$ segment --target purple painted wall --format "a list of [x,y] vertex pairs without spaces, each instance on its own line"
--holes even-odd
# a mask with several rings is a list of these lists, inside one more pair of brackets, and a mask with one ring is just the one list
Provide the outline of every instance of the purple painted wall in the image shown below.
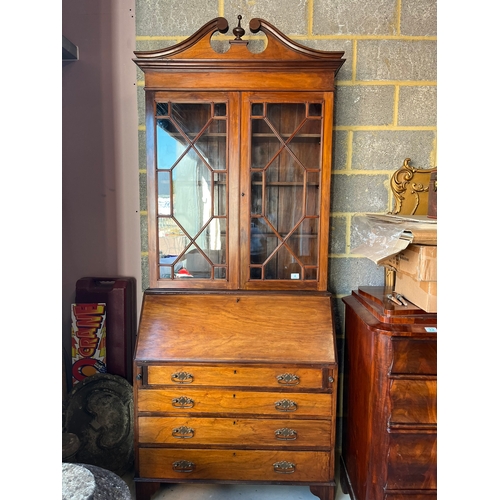
[[[62,0],[62,34],[79,48],[79,60],[62,63],[62,340],[66,363],[70,361],[70,304],[74,301],[75,281],[85,276],[134,276],[141,290],[139,188],[137,118],[136,66],[132,61],[135,44],[135,0],[122,0],[115,2]],[[142,299],[138,296],[138,309]]]

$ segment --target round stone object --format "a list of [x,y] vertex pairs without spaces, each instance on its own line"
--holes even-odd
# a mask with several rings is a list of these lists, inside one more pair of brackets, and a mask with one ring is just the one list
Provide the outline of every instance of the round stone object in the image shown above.
[[71,433],[77,436],[80,443],[78,450],[71,460],[66,460],[67,462],[91,464],[114,472],[120,476],[129,471],[133,463],[134,454],[133,391],[131,384],[123,377],[105,373],[99,373],[88,377],[76,384],[66,399],[63,415],[63,429],[65,433]]
[[62,500],[93,500],[96,487],[96,482],[93,473],[85,467],[76,464],[66,463],[62,463]]
[[108,470],[95,466],[87,464],[77,464],[87,469],[93,474],[96,485],[95,491],[92,500],[131,500],[131,496],[130,491],[125,481],[116,474]]

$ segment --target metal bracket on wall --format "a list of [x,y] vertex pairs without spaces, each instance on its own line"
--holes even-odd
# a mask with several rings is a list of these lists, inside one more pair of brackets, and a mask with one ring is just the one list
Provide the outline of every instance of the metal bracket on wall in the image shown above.
[[74,61],[79,59],[78,47],[75,45],[63,35],[62,38],[62,61]]

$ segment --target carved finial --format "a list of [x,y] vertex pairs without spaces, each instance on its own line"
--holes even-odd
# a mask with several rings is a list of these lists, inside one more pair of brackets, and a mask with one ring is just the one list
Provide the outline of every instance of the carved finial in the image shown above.
[[241,40],[241,37],[245,34],[245,30],[241,27],[241,22],[242,16],[240,15],[237,16],[238,20],[238,25],[237,27],[233,29],[233,33],[235,36],[236,37],[235,40]]

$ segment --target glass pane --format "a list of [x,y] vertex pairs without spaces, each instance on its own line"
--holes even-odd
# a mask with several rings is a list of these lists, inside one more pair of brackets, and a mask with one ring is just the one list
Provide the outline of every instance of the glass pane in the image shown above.
[[289,141],[288,146],[300,163],[306,168],[320,169],[321,153],[321,121],[317,120],[307,120],[303,125],[295,136]]
[[211,119],[211,105],[208,103],[193,103],[195,104],[187,103],[172,103],[172,119],[177,125],[183,131],[192,139],[200,132]]
[[317,280],[317,268],[305,268],[304,271],[304,279],[307,280]]
[[184,255],[182,260],[183,266],[178,270],[176,270],[175,278],[181,278],[179,279],[190,278],[207,279],[211,278],[211,273],[212,267],[200,251],[196,247],[192,246],[190,250]]
[[279,132],[282,137],[287,137],[294,132],[305,118],[305,114],[306,108],[304,103],[289,103],[285,104],[282,103],[278,104],[267,104],[267,117],[272,126]]
[[311,280],[317,279],[320,198],[322,118],[323,103],[299,103],[252,103],[250,180],[251,184],[250,279]]
[[215,103],[214,106],[214,115],[217,116],[226,116],[226,104],[224,103]]
[[251,218],[251,225],[250,250],[252,264],[262,264],[278,245],[278,239],[264,219],[260,218]]
[[311,116],[321,116],[322,114],[322,104],[320,103],[310,103],[309,106],[309,111],[308,115]]
[[262,103],[253,103],[252,106],[252,116],[263,116],[264,112],[264,107]]
[[195,148],[198,150],[200,155],[213,170],[226,170],[226,124],[225,120],[215,120],[207,127],[201,136],[194,143]]
[[[158,234],[159,254],[161,263],[166,264],[172,264],[176,263],[178,257],[187,247],[190,243],[190,241],[173,219],[165,217],[159,217],[158,222]],[[161,259],[170,259],[161,261]]]
[[219,280],[225,280],[227,275],[225,267],[215,267],[214,270],[214,279]]
[[250,279],[262,279],[262,267],[251,267],[250,270]]
[[320,189],[320,172],[314,172],[308,171],[306,175],[307,175],[307,185],[306,208],[306,216],[314,216],[319,215],[320,211],[320,201],[319,197]]
[[268,163],[276,156],[282,146],[282,144],[266,122],[263,120],[252,120],[252,135],[251,158],[251,168],[256,169],[260,169],[265,168]]
[[318,218],[305,218],[287,241],[288,244],[292,251],[302,264],[309,265],[318,265]]
[[169,110],[169,103],[157,103],[156,106],[156,115],[159,116],[167,116],[169,113],[168,108]]
[[227,212],[226,193],[227,193],[226,178],[226,174],[219,173],[215,172],[214,175],[214,216],[225,216]]
[[303,216],[304,171],[303,166],[302,168],[285,149],[265,172],[265,189],[264,196],[265,204],[264,213],[271,224],[282,237],[286,236],[300,220]]
[[190,237],[194,238],[201,229],[208,221],[212,215],[212,206],[211,173],[209,169],[199,156],[191,149],[172,170],[172,177],[173,199],[172,207],[173,215]]
[[186,150],[189,144],[174,125],[168,120],[157,120],[157,125],[156,129],[157,133],[157,169],[170,169],[178,159]]
[[285,246],[281,246],[277,252],[264,267],[265,279],[294,280],[303,279],[300,265]]
[[157,120],[156,135],[157,169],[158,245],[159,273],[161,278],[168,279],[198,278],[203,279],[226,279],[227,239],[227,122],[227,103],[158,103],[156,107],[157,116],[165,117]]
[[[161,266],[160,264],[159,269],[159,275],[160,279],[170,279],[172,275],[172,266]],[[161,258],[160,261],[161,263]]]
[[195,241],[200,248],[211,263],[220,264],[225,264],[226,260],[226,219],[212,219],[210,223],[201,233]]
[[171,205],[170,201],[171,196],[170,189],[170,172],[158,172],[158,215],[171,215]]
[[263,177],[261,172],[254,172],[251,176],[251,211],[252,215],[262,215],[262,188],[263,190],[262,181]]

